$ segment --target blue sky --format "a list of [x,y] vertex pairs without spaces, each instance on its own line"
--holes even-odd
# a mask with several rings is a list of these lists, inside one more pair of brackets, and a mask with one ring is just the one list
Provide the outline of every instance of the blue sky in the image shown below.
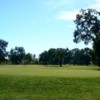
[[[69,49],[78,48],[83,48],[87,46],[82,43],[77,44],[73,43],[73,33],[75,29],[75,25],[73,21],[75,19],[75,15],[83,8],[94,8],[98,10],[99,10],[100,6],[100,0],[83,0],[85,1],[79,0],[0,0],[0,39],[3,39],[9,42],[7,50],[11,50],[10,49],[15,47],[16,46],[22,46],[25,48],[26,52],[30,52],[30,53],[38,55],[39,54],[45,50],[47,50],[50,48],[66,48],[68,47]],[[91,44],[89,44],[88,47],[91,47]]]

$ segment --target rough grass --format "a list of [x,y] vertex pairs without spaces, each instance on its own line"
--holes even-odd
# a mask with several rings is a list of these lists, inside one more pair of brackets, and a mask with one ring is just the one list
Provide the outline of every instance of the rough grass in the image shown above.
[[0,66],[0,100],[100,100],[100,72],[98,67],[88,66],[90,67],[82,66],[74,66],[76,67],[70,66],[65,66],[61,68],[60,67],[46,66],[34,66],[30,65],[26,66],[2,66],[4,65]]

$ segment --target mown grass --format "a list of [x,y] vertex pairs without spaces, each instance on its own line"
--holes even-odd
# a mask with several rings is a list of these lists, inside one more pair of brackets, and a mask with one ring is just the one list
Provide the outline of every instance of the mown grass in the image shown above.
[[84,78],[89,77],[100,77],[100,74],[99,67],[93,66],[87,66],[89,67],[85,66],[65,66],[61,67],[55,66],[50,66],[34,65],[9,65],[3,66],[4,65],[0,66],[0,75],[13,75],[17,76],[15,75],[20,76],[37,76],[42,77],[40,76],[49,77],[69,77],[67,78],[72,77],[86,77]]
[[0,66],[0,100],[100,100],[100,75],[99,68],[97,67],[75,66],[77,67],[69,66],[71,67],[67,66],[60,68],[60,67],[34,66],[29,65],[27,66]]

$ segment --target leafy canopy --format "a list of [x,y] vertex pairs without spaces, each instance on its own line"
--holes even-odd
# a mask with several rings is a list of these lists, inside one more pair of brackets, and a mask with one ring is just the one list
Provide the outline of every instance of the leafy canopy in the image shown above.
[[82,9],[79,14],[76,15],[76,17],[75,21],[74,21],[76,25],[76,29],[74,33],[74,42],[78,43],[79,42],[82,40],[82,42],[83,40],[85,44],[87,44],[91,41],[95,42],[100,39],[100,12],[99,12],[94,9],[88,9],[84,10]]

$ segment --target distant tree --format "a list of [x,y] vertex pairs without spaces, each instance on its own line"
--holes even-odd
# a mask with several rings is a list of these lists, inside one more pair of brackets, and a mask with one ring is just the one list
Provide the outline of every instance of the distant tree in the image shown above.
[[90,49],[90,59],[92,64],[96,65],[97,63],[95,54],[93,49]]
[[14,64],[22,64],[23,59],[25,55],[25,51],[23,47],[15,47],[15,48],[10,50],[9,57],[10,61]]
[[32,64],[32,59],[33,61],[32,56],[32,54],[30,53],[28,53],[24,55],[23,60],[22,59],[23,64]]
[[43,51],[45,52],[41,53],[39,57],[39,62],[42,64],[46,64],[44,65],[50,64],[63,66],[61,65],[66,64],[83,65],[89,65],[91,62],[93,58],[93,56],[92,58],[93,54],[91,50],[92,49],[87,48],[81,49],[81,50],[77,48],[73,48],[75,49],[70,50],[67,48],[68,49],[58,48],[56,49],[52,48],[47,51]]
[[65,49],[59,48],[57,49],[56,50],[56,59],[58,63],[60,66],[61,68],[62,66],[62,65],[64,62],[65,53]]
[[74,42],[78,43],[79,42],[82,40],[82,42],[83,40],[85,44],[87,44],[91,41],[93,42],[93,46],[94,52],[96,56],[96,58],[98,61],[99,62],[98,65],[100,65],[100,12],[99,12],[94,9],[88,9],[84,10],[82,9],[79,14],[76,15],[76,20],[74,21],[76,25],[76,29],[74,33]]
[[70,60],[71,54],[70,56],[70,51],[67,47],[64,51],[64,64],[70,64]]
[[70,63],[76,65],[89,65],[90,64],[90,60],[91,56],[90,53],[90,49],[88,48],[81,49],[81,50],[77,48],[73,48],[75,49],[70,50]]
[[35,61],[36,59],[36,55],[34,53],[32,56],[32,60]]
[[[66,50],[61,48],[53,49],[55,48],[50,48],[48,51],[44,51],[44,52],[40,54],[39,58],[39,62],[43,64],[53,64],[62,66],[63,63],[64,65],[66,61],[64,60],[68,60]],[[66,57],[65,58],[65,56],[66,56]]]
[[39,55],[39,61],[42,65],[43,64],[47,65],[48,63],[48,53],[49,52],[45,51]]
[[39,63],[38,58],[37,59],[35,54],[33,54],[32,57],[32,64],[38,64]]
[[48,53],[48,63],[51,64],[57,64],[56,53],[56,49],[55,48],[51,48],[47,51]]
[[78,64],[76,65],[80,64],[80,50],[81,49],[75,48],[70,51],[71,55],[71,63],[75,65]]
[[4,40],[0,39],[0,62],[1,64],[4,60],[5,62],[5,58],[7,55],[6,48],[8,44],[9,43]]
[[88,48],[83,48],[85,49],[81,49],[80,52],[80,64],[83,65],[89,65],[90,63],[90,57],[91,57],[90,53],[90,49]]

